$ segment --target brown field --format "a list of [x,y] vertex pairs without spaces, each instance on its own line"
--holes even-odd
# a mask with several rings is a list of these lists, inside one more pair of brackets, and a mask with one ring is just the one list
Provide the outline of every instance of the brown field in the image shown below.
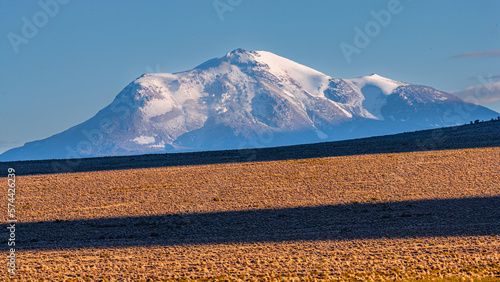
[[[19,228],[16,254],[17,274],[10,277],[3,266],[1,280],[22,281],[45,279],[49,281],[152,281],[192,279],[275,281],[322,280],[406,280],[421,279],[451,281],[458,279],[481,281],[500,281],[500,147],[344,156],[278,161],[199,165],[21,176],[16,179]],[[8,255],[3,248],[2,257]]]

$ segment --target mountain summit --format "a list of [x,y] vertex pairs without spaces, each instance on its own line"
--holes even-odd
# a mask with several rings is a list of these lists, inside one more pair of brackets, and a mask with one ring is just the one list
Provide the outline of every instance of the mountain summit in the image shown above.
[[385,78],[376,74],[352,79],[339,79],[266,51],[248,51],[237,49],[221,57],[207,61],[191,70],[172,74],[166,73],[144,74],[125,87],[116,97],[114,101],[90,119],[63,132],[43,140],[31,142],[0,155],[0,161],[93,157],[183,151],[234,149],[286,145],[343,139],[462,124],[474,119],[489,119],[500,114],[483,107],[469,104],[450,94],[425,86],[406,83]]

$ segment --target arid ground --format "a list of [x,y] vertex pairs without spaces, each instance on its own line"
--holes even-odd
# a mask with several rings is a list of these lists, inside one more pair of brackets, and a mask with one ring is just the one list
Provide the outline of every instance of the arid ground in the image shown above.
[[[351,281],[364,280],[463,279],[489,281],[500,281],[500,147],[342,156],[274,161],[195,165],[17,176],[17,201],[19,222],[16,237],[16,275],[8,275],[5,262],[1,274],[1,280],[18,281],[148,281],[204,279],[223,280],[342,280]],[[6,259],[5,247],[1,255]],[[5,184],[8,178],[0,178]]]

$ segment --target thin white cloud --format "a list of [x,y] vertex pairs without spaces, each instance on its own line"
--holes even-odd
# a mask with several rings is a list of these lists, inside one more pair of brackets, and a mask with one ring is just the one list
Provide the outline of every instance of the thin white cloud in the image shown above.
[[480,51],[465,53],[452,56],[450,57],[453,58],[485,58],[500,57],[500,49],[497,49],[493,50]]
[[500,74],[496,74],[498,75],[481,76],[476,76],[467,78],[470,80],[480,80],[480,81],[484,79],[488,79],[491,80],[496,79],[500,79]]
[[485,103],[492,103],[500,101],[500,81],[498,82],[494,82],[472,86],[467,88],[463,90],[458,90],[450,92],[456,96],[467,102],[478,104]]

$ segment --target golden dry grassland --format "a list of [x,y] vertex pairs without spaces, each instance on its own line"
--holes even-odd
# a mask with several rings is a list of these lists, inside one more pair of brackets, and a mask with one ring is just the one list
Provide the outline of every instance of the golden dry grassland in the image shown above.
[[[3,281],[106,281],[219,280],[290,281],[323,279],[336,281],[438,279],[445,281],[457,279],[480,279],[484,281],[500,281],[500,240],[498,210],[494,206],[484,213],[485,223],[473,225],[473,220],[465,219],[464,231],[459,228],[460,222],[455,222],[452,232],[436,222],[447,222],[440,214],[423,213],[421,219],[416,207],[408,215],[395,209],[387,217],[399,220],[377,231],[386,235],[366,236],[366,232],[347,228],[327,230],[325,234],[306,234],[298,240],[288,240],[286,234],[272,232],[265,241],[258,236],[232,242],[225,236],[220,242],[213,236],[204,242],[202,233],[190,243],[182,239],[182,230],[216,230],[198,228],[195,221],[210,213],[207,223],[213,223],[211,217],[233,212],[286,211],[301,207],[317,208],[327,206],[345,210],[342,215],[357,215],[356,224],[374,210],[392,205],[398,210],[398,203],[414,203],[428,208],[427,200],[482,199],[497,199],[500,195],[500,147],[348,156],[264,162],[237,163],[23,176],[17,176],[18,221],[40,234],[23,234],[21,225],[18,236],[23,239],[17,248],[17,272],[15,276],[8,275],[5,263],[0,276]],[[113,220],[117,218],[144,218],[166,215],[176,215],[186,219],[185,225],[172,230],[172,235],[161,233],[152,244],[136,243],[146,239],[134,237],[89,237],[87,241],[96,243],[94,247],[64,246],[60,248],[44,248],[45,234],[62,232],[67,235],[69,230],[96,220]],[[394,228],[402,220],[412,220],[424,227],[427,214],[434,225],[419,233],[409,224],[403,224],[408,233],[395,235]],[[130,233],[141,232],[149,236],[149,226],[134,225],[117,228],[128,228]],[[63,221],[61,232],[52,224],[46,232],[42,224]],[[277,226],[275,228],[295,233],[294,226]],[[95,232],[115,232],[111,224]],[[480,207],[471,206],[474,215],[481,214]],[[441,231],[436,237],[431,230]],[[290,224],[302,224],[294,221],[286,221]],[[468,235],[469,225],[474,227]],[[3,177],[0,183],[8,183]]]

